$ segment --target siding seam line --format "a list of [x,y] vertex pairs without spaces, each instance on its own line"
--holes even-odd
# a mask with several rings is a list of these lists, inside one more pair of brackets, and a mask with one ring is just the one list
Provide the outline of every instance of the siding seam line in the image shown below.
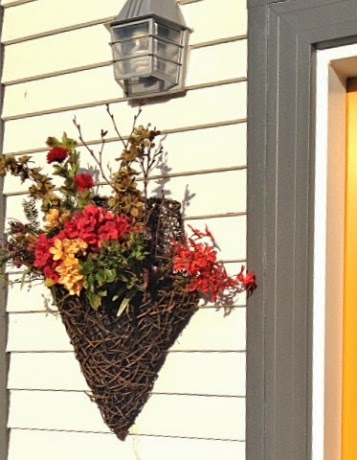
[[[227,172],[242,171],[247,169],[246,165],[241,165],[239,166],[228,167],[222,168],[217,168],[206,170],[197,170],[180,172],[164,175],[153,175],[148,178],[149,182],[163,179],[168,180],[173,179],[171,178],[187,177],[199,175],[202,175],[221,173]],[[12,191],[2,193],[7,197],[12,196],[19,196],[28,194],[28,190],[20,190],[12,192]],[[102,186],[108,185],[105,181],[100,181],[95,185]],[[137,177],[137,182],[141,182],[145,179],[141,176]],[[58,190],[58,187],[55,188]]]
[[[33,75],[28,77],[20,78],[12,80],[2,81],[2,84],[6,87],[30,82],[35,81],[67,75],[75,73],[97,69],[113,65],[113,61],[112,60],[108,61],[98,62],[97,63],[85,65],[78,67],[67,68],[60,70],[46,73]],[[191,45],[189,50],[199,50],[199,49],[222,45],[230,43],[246,41],[247,36],[234,36],[231,37],[220,39],[199,43],[196,45]]]
[[198,42],[200,43],[190,45],[190,49],[194,49],[193,50],[201,48],[208,47],[216,45],[234,42],[238,41],[236,42],[247,40],[247,35],[245,34],[241,34],[243,35],[238,35],[227,37],[223,37],[218,39],[206,41],[204,42]]
[[[224,350],[226,349],[220,350],[215,349],[209,350],[191,350],[170,350],[167,352],[168,354],[177,353],[196,353],[194,354],[203,353],[207,354],[210,353],[231,353],[229,354],[236,353],[241,353],[246,354],[246,350]],[[69,353],[73,354],[75,352],[72,350],[40,350],[42,351],[36,350],[10,350],[9,353],[33,354],[35,353],[38,354],[42,353],[43,354],[56,354]],[[33,312],[36,313],[46,313],[44,312]],[[242,309],[244,307],[238,307]],[[11,313],[12,316],[15,313]]]
[[[36,1],[38,0],[16,0],[14,1],[6,4],[2,4],[1,7],[3,7],[5,9],[11,8],[19,6],[32,2]],[[199,2],[199,1],[203,1],[201,0],[178,0],[178,3],[182,5]]]
[[[67,32],[79,29],[96,25],[102,24],[104,25],[113,21],[118,17],[115,15],[95,20],[94,20],[69,26],[42,32],[41,33],[29,35],[10,40],[4,40],[2,45],[8,45],[27,41]],[[202,0],[194,0],[183,2],[179,0],[178,2],[181,6],[185,6],[187,4],[195,3]],[[12,5],[4,6],[4,8],[9,8],[22,5],[28,3],[32,2],[37,0],[28,0],[23,3]]]
[[[156,396],[180,396],[210,398],[221,398],[242,399],[246,399],[244,395],[215,394],[189,393],[163,392],[156,392],[152,391],[148,394]],[[52,389],[24,388],[13,388],[7,387],[12,393],[19,392],[23,393],[27,392],[29,393],[33,392],[44,393],[51,393],[49,392],[58,393],[67,393],[86,394],[84,395],[92,394],[90,387],[86,390]],[[216,353],[219,354],[219,352]]]
[[[131,101],[125,97],[121,97],[119,98],[111,99],[88,103],[78,104],[71,106],[59,107],[46,110],[42,110],[34,112],[30,112],[22,114],[7,116],[3,117],[2,119],[4,122],[36,117],[58,113],[76,110],[84,109],[101,106],[109,104],[114,104]],[[234,78],[226,80],[217,81],[194,85],[189,86],[184,89],[187,92],[203,89],[228,85],[240,83],[244,83],[247,81],[247,77],[241,77],[239,78]]]
[[[168,435],[153,434],[137,433],[133,434],[129,432],[128,436],[133,437],[131,436],[138,437],[136,436],[146,437],[150,437],[180,439],[198,440],[209,441],[233,442],[244,443],[247,441],[245,440],[225,438],[211,438],[195,437],[191,437]],[[50,432],[73,433],[93,434],[104,435],[115,436],[115,434],[110,432],[86,431],[66,430],[57,429],[25,428],[13,426],[11,428],[12,430],[27,431],[41,431]]]
[[[25,42],[55,35],[69,32],[97,25],[101,25],[105,26],[105,24],[109,23],[116,19],[116,16],[112,16],[103,18],[73,25],[56,29],[49,31],[41,32],[43,33],[34,34],[9,40],[3,40],[2,44],[6,46]],[[108,40],[109,38],[109,31],[108,33]]]
[[2,4],[1,6],[4,10],[7,9],[18,6],[35,1],[38,1],[36,0],[17,0],[19,1],[10,2],[12,3]]
[[[174,134],[178,134],[192,131],[196,131],[200,130],[217,128],[239,124],[247,123],[247,118],[242,118],[240,119],[235,119],[217,122],[195,125],[188,126],[163,130],[160,130],[163,135]],[[33,149],[17,151],[13,152],[4,152],[4,154],[20,155],[42,153],[40,152],[45,152],[49,149],[43,148],[41,145],[41,147]],[[101,140],[95,140],[86,142],[88,146],[101,145]],[[106,144],[109,143],[117,142],[120,140],[116,137],[106,139]],[[128,136],[122,136],[124,140],[128,140]],[[77,146],[81,148],[81,145]]]
[[[170,175],[164,176],[153,176],[149,178],[149,183],[152,183],[152,181],[163,180],[169,180],[177,178],[182,178],[195,176],[197,175],[202,176],[206,176],[209,174],[217,174],[231,172],[235,172],[244,171],[248,168],[244,167],[230,168],[223,168],[220,170],[209,170],[198,172],[178,173]],[[28,187],[26,190],[4,191],[3,194],[4,197],[9,198],[19,196],[28,196]],[[106,186],[108,185],[105,181],[101,181],[96,184],[98,186]],[[138,177],[136,181],[141,182],[144,180],[142,177]],[[56,186],[54,190],[58,191],[61,188]],[[188,218],[184,218],[185,220]]]

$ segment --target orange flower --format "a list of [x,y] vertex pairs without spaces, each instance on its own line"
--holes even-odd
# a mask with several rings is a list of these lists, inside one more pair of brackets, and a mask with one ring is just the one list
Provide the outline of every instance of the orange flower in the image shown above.
[[70,220],[71,219],[71,215],[70,211],[66,211],[60,216],[60,220],[62,224],[64,224]]
[[72,257],[76,254],[85,254],[88,245],[83,239],[77,238],[72,240],[68,239],[62,239],[57,238],[54,242],[54,246],[49,249],[49,251],[53,256],[53,260],[63,260],[65,261],[67,257]]
[[80,262],[76,255],[79,254],[86,254],[87,243],[79,238],[73,240],[65,239],[62,240],[58,238],[54,240],[54,245],[49,250],[54,261],[60,261],[59,265],[54,269],[59,276],[59,280],[58,283],[64,285],[71,295],[75,295],[79,296],[84,284],[84,276],[80,274]]
[[50,230],[60,226],[61,225],[63,225],[71,219],[71,213],[68,211],[61,213],[59,209],[55,208],[53,208],[46,214],[45,219],[47,223]]
[[58,226],[60,214],[58,209],[54,208],[52,208],[46,216],[45,218],[47,222],[50,227],[54,227]]
[[56,268],[56,272],[60,275],[59,284],[64,285],[71,295],[75,295],[79,296],[84,284],[84,276],[80,274],[80,263],[78,259],[74,257],[69,256]]

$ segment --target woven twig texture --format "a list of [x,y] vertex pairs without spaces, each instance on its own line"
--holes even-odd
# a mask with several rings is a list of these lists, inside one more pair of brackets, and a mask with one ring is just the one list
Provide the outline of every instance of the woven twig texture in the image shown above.
[[128,432],[150,395],[159,371],[165,361],[168,351],[197,309],[198,299],[196,294],[180,294],[174,288],[175,276],[167,273],[168,262],[172,256],[170,252],[170,242],[173,238],[177,240],[182,239],[182,226],[178,203],[169,201],[152,200],[150,204],[149,225],[152,235],[149,279],[155,280],[143,294],[134,299],[130,307],[118,318],[109,306],[93,311],[83,294],[80,298],[73,296],[65,298],[63,289],[58,291],[58,296],[65,299],[58,302],[59,311],[86,380],[92,391],[92,398],[97,404],[105,422],[121,441],[126,438]]

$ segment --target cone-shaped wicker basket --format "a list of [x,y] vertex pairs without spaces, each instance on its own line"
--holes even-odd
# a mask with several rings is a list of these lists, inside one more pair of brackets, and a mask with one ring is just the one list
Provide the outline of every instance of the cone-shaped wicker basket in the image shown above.
[[[150,255],[148,268],[149,278],[148,288],[133,300],[130,307],[118,318],[110,302],[101,307],[99,311],[92,310],[84,295],[79,297],[72,296],[58,302],[59,311],[86,380],[92,391],[92,400],[96,402],[106,423],[119,439],[124,440],[138,415],[149,397],[158,373],[166,358],[167,352],[197,310],[198,298],[195,293],[189,294],[178,293],[173,287],[176,275],[167,271],[171,255],[171,241],[182,239],[183,232],[179,203],[170,200],[150,199],[147,204],[149,215],[148,225],[151,233]],[[65,298],[65,292],[58,288],[57,293],[58,299]]]

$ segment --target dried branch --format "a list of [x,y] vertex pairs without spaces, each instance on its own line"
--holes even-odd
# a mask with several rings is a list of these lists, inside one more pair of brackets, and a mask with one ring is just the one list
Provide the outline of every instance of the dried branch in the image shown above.
[[116,121],[114,116],[110,110],[109,104],[106,104],[106,110],[110,117],[115,131],[119,139],[122,143],[125,149],[127,148],[127,144],[124,140],[120,132],[119,131]]
[[97,157],[94,152],[89,146],[84,139],[83,136],[80,124],[77,121],[76,117],[74,117],[73,122],[77,129],[79,136],[79,140],[80,140],[82,144],[90,154],[98,166],[102,176],[106,183],[114,190],[116,190],[115,189],[112,183],[105,173],[102,163],[102,155],[104,147],[105,140],[103,134],[102,137],[102,144],[101,149],[99,153],[99,160]]

